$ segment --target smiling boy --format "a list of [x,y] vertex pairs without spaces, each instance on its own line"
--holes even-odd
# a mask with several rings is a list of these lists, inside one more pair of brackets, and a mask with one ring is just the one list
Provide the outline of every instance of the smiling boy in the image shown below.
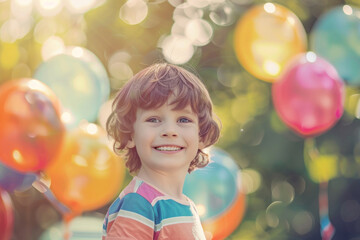
[[210,97],[203,83],[193,74],[181,67],[165,63],[153,65],[141,71],[126,83],[118,92],[113,104],[113,110],[107,122],[107,131],[114,140],[114,151],[119,154],[125,149],[127,159],[126,165],[131,173],[135,175],[132,181],[124,189],[110,207],[104,221],[103,232],[103,239],[206,239],[194,203],[182,193],[186,174],[197,168],[207,166],[210,157],[202,150],[214,144],[218,140],[220,132],[219,123],[215,120]]

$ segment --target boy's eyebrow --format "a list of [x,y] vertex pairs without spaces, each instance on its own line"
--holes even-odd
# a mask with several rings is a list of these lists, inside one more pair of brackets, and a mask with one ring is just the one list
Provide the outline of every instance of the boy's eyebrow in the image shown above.
[[187,114],[191,115],[196,114],[190,109],[192,108],[188,109],[190,108],[176,109],[174,107],[173,111],[179,111],[184,113]]

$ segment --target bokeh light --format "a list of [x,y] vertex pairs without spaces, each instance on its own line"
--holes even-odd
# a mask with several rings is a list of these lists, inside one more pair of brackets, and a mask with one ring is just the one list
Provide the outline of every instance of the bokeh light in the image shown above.
[[55,21],[42,19],[36,25],[34,29],[34,36],[35,40],[39,43],[43,43],[48,39],[56,34],[58,27],[56,22]]
[[294,200],[295,196],[295,190],[293,186],[289,183],[286,181],[280,181],[272,184],[272,196],[275,201],[280,201],[286,203],[290,203]]
[[183,64],[189,61],[193,55],[194,53],[194,48],[190,40],[183,36],[179,35],[170,35],[164,38],[160,44],[163,53],[166,60],[172,63],[177,64]]
[[262,183],[262,178],[260,174],[260,173],[253,169],[243,169],[242,172],[242,179],[244,190],[246,193],[247,194],[253,193],[257,191],[261,185]]
[[314,215],[309,212],[305,211],[301,211],[297,213],[296,214],[292,220],[292,226],[296,232],[300,235],[304,235],[308,233],[314,226]]
[[59,54],[63,53],[65,50],[65,45],[63,39],[59,37],[55,36],[50,36],[43,44],[42,49],[41,51],[43,60],[48,60],[52,57]]
[[115,89],[119,89],[123,84],[133,76],[133,71],[129,65],[129,61],[131,60],[131,57],[129,53],[125,51],[118,51],[111,55],[108,61],[108,65],[107,68],[110,75],[110,82],[111,88]]
[[234,23],[236,20],[235,15],[236,17],[233,7],[235,6],[230,5],[229,2],[224,2],[224,3],[213,5],[209,14],[210,19],[216,24],[220,26],[228,26]]
[[65,0],[65,6],[69,11],[70,13],[77,14],[83,14],[90,10],[90,9],[101,6],[106,0]]
[[210,41],[213,34],[213,31],[211,25],[206,21],[202,19],[193,19],[188,22],[185,28],[185,36],[191,41],[193,45],[198,46],[202,46],[207,45]]
[[148,12],[148,7],[145,1],[141,0],[127,0],[126,2],[120,9],[119,17],[125,22],[128,24],[133,25],[141,23],[147,16]]
[[63,7],[63,1],[59,0],[35,0],[35,5],[38,12],[43,16],[50,17],[59,14]]

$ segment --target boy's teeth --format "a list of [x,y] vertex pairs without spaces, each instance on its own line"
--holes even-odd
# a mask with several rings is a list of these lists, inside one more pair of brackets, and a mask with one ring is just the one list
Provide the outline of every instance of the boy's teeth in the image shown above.
[[155,149],[162,151],[176,151],[182,149],[179,147],[170,147],[166,146],[168,147],[158,147]]

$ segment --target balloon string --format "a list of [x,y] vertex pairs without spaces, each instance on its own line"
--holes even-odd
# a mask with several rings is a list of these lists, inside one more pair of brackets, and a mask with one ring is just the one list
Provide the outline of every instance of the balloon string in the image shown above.
[[329,218],[328,195],[328,182],[321,182],[319,188],[319,212],[320,218],[321,232],[322,240],[331,240],[335,233],[335,229],[331,222]]
[[70,225],[69,221],[64,221],[64,240],[69,240],[71,236],[70,226],[68,225]]
[[34,181],[32,185],[36,189],[40,192],[43,193],[46,198],[62,215],[68,214],[72,211],[71,210],[60,202],[54,195],[50,189],[45,183],[38,179],[39,180]]

